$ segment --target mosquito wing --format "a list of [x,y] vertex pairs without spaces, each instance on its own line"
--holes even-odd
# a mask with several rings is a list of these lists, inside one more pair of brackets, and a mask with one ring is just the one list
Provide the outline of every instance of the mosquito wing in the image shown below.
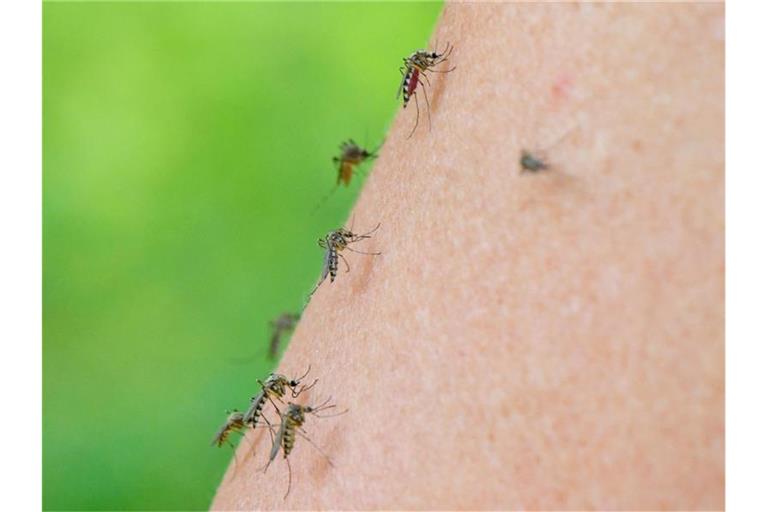
[[280,449],[282,442],[283,436],[285,435],[286,425],[286,419],[285,416],[281,422],[280,428],[274,439],[272,449],[271,449],[269,462],[273,461],[277,455]]
[[330,266],[331,254],[332,250],[329,246],[326,250],[324,256],[323,267],[323,271],[321,277],[319,281],[321,283],[326,279],[328,275],[330,270]]

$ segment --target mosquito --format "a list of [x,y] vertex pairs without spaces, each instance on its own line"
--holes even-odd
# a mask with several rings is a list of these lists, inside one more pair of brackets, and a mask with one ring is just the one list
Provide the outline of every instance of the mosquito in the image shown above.
[[281,449],[283,450],[283,458],[288,466],[289,475],[288,488],[284,496],[285,500],[290,493],[292,478],[292,471],[288,457],[294,447],[297,434],[309,442],[327,461],[330,466],[334,467],[333,463],[329,456],[307,436],[307,432],[303,427],[307,414],[311,414],[319,418],[327,418],[345,414],[347,410],[334,414],[322,415],[317,413],[336,407],[335,404],[328,405],[330,398],[317,407],[299,405],[289,401],[286,412],[282,414],[280,427],[274,439],[269,460],[263,469],[265,473]]
[[378,157],[377,153],[381,145],[375,149],[370,151],[363,147],[358,145],[353,139],[342,142],[339,148],[340,152],[338,156],[334,156],[332,160],[337,168],[337,183],[316,206],[313,212],[320,208],[336,190],[340,185],[349,186],[356,168],[367,161]]
[[347,141],[344,141],[340,146],[341,153],[337,156],[333,157],[333,163],[338,165],[337,186],[342,183],[346,186],[348,186],[352,178],[355,168],[361,164],[377,157],[378,146],[375,150],[370,151],[356,144],[352,138]]
[[284,312],[276,318],[269,322],[272,330],[272,334],[270,339],[269,352],[269,357],[272,359],[276,358],[279,346],[283,336],[293,330],[300,317],[299,314]]
[[227,419],[225,422],[216,433],[210,445],[220,447],[225,443],[229,445],[232,449],[235,460],[235,472],[233,475],[237,472],[238,463],[237,456],[235,452],[235,447],[229,439],[230,435],[237,433],[242,435],[245,426],[243,413],[236,410],[226,411],[228,415]]
[[[311,369],[311,364],[302,376],[294,379],[289,379],[281,374],[271,373],[265,381],[257,380],[261,387],[261,391],[255,396],[251,398],[251,405],[244,415],[243,420],[244,424],[249,426],[255,428],[260,418],[271,428],[271,424],[267,418],[263,415],[263,410],[264,406],[269,399],[280,416],[280,411],[273,399],[280,401],[289,389],[292,397],[296,398],[303,392],[312,388],[317,382],[317,378],[309,386],[300,383],[307,376]],[[300,384],[302,386],[297,390]]]
[[345,264],[347,273],[350,269],[348,262],[340,252],[346,249],[352,252],[367,255],[380,255],[380,252],[371,253],[352,249],[349,245],[371,237],[371,235],[380,227],[379,223],[375,228],[364,234],[356,234],[351,231],[344,228],[339,228],[328,233],[325,237],[318,240],[318,245],[325,250],[323,268],[323,272],[320,279],[310,294],[310,298],[329,275],[332,283],[337,275],[339,257]]
[[234,446],[229,440],[229,436],[234,433],[240,433],[245,427],[244,414],[236,410],[227,411],[228,416],[226,421],[217,432],[212,441],[211,445],[220,447],[225,443],[229,444],[234,450]]
[[531,172],[533,173],[549,169],[550,165],[543,157],[537,156],[527,150],[522,150],[520,160],[521,172]]
[[[412,53],[409,57],[403,58],[404,65],[399,69],[403,76],[398,90],[397,99],[402,92],[403,98],[403,108],[406,108],[411,97],[415,98],[416,102],[417,114],[414,126],[407,138],[410,139],[413,135],[418,125],[420,111],[417,93],[417,86],[422,85],[422,92],[427,87],[421,80],[422,75],[429,85],[428,72],[443,73],[448,73],[454,70],[455,66],[446,70],[438,70],[434,68],[447,60],[453,50],[453,46],[447,43],[445,48],[442,52],[419,50]],[[430,132],[431,130],[431,119],[429,99],[425,91],[424,96],[426,103]]]

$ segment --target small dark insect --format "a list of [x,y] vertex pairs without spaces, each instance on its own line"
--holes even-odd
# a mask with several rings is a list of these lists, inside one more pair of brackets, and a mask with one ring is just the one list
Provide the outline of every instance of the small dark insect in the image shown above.
[[548,163],[541,157],[537,157],[527,150],[523,150],[521,153],[520,163],[521,167],[521,172],[538,172],[543,170],[547,170],[550,168]]
[[287,390],[290,389],[292,397],[296,398],[303,392],[312,388],[317,382],[316,378],[310,386],[302,385],[297,391],[297,388],[308,374],[311,368],[311,364],[305,373],[300,377],[290,380],[285,376],[275,373],[271,373],[265,382],[257,381],[261,386],[261,390],[259,394],[251,398],[251,404],[244,416],[243,420],[245,425],[256,428],[259,418],[262,418],[267,425],[271,427],[271,423],[262,413],[264,406],[268,399],[272,404],[280,415],[279,409],[272,399],[281,401]]
[[349,185],[356,167],[366,161],[377,157],[378,148],[370,152],[364,148],[358,146],[351,138],[340,145],[341,154],[333,158],[333,162],[338,166],[337,185],[344,183],[345,187]]
[[[403,77],[401,83],[398,89],[397,98],[402,92],[403,98],[403,108],[406,108],[409,101],[412,95],[416,100],[417,114],[415,124],[408,137],[410,139],[415,131],[419,121],[419,106],[417,92],[418,85],[420,84],[424,90],[425,86],[421,79],[422,75],[429,84],[427,72],[448,73],[454,70],[455,66],[447,70],[439,70],[433,69],[438,65],[447,60],[453,50],[453,46],[447,43],[445,49],[440,53],[433,51],[417,50],[408,57],[403,59],[404,65],[399,69]],[[431,118],[429,100],[425,92],[424,97],[426,102],[430,131],[431,129]]]
[[243,430],[245,426],[243,413],[236,410],[231,411],[227,411],[228,416],[226,421],[217,432],[212,441],[211,445],[220,447],[225,443],[229,444],[234,450],[234,446],[228,439],[231,434],[235,433],[239,433]]
[[340,144],[340,154],[332,159],[333,163],[337,166],[337,183],[314,208],[313,213],[325,203],[342,183],[347,187],[350,183],[356,168],[365,162],[371,159],[377,158],[378,146],[375,150],[370,151],[356,144],[352,138]]
[[300,314],[290,313],[283,313],[269,323],[272,330],[272,334],[270,339],[269,352],[269,356],[273,359],[276,357],[281,340],[283,335],[293,330],[300,317]]
[[291,483],[292,479],[290,463],[288,457],[294,447],[297,434],[306,440],[327,460],[329,465],[333,467],[331,459],[307,436],[303,426],[306,419],[306,414],[311,414],[317,417],[322,418],[337,416],[346,413],[346,410],[338,414],[322,415],[317,413],[336,407],[335,404],[331,405],[327,405],[331,398],[329,397],[324,403],[316,407],[308,406],[304,406],[289,402],[286,412],[282,414],[280,427],[274,439],[270,454],[270,458],[264,468],[265,473],[276,457],[282,447],[283,451],[283,457],[288,466],[289,476],[288,488],[283,499],[287,498],[291,488]]
[[350,269],[347,261],[340,252],[346,249],[360,254],[371,255],[380,255],[380,252],[372,253],[354,250],[348,245],[369,238],[380,227],[379,223],[373,230],[361,235],[356,234],[351,231],[344,228],[337,229],[328,233],[325,237],[318,240],[318,245],[325,249],[323,271],[320,279],[308,297],[311,297],[328,276],[330,274],[331,283],[335,280],[337,274],[339,257],[345,264],[348,273]]
[[238,465],[237,457],[234,446],[229,439],[229,436],[235,433],[243,435],[242,431],[245,427],[244,414],[236,410],[227,411],[228,416],[226,421],[217,432],[212,441],[211,445],[220,447],[225,443],[229,445],[232,448],[235,459],[235,471],[232,475],[236,474]]

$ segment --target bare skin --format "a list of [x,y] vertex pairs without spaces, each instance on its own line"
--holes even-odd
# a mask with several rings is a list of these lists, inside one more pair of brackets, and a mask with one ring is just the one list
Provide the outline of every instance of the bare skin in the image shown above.
[[[266,462],[270,438],[262,428],[240,445],[237,475],[230,467],[212,507],[216,509],[720,509],[724,507],[724,74],[723,5],[690,5],[448,4],[432,41],[455,43],[451,74],[430,76],[431,133],[420,88],[421,121],[412,139],[405,140],[414,123],[415,104],[400,113],[354,211],[356,231],[365,231],[382,222],[377,234],[358,249],[384,254],[373,257],[346,253],[352,271],[319,288],[303,316],[279,370],[291,375],[311,364],[319,383],[306,400],[315,404],[330,395],[350,413],[330,420],[308,417],[305,425],[312,439],[334,459],[334,469],[300,437],[291,456],[294,488],[284,502],[288,470],[280,455],[266,475],[256,471]],[[522,149],[544,151],[552,169],[536,174],[519,174],[519,157]]]

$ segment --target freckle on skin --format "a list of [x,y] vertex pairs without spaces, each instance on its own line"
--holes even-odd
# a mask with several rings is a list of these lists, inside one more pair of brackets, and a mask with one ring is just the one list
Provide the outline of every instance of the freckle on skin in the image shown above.
[[553,84],[551,88],[551,92],[553,103],[556,103],[567,100],[572,87],[573,83],[570,77],[566,75],[562,75]]

